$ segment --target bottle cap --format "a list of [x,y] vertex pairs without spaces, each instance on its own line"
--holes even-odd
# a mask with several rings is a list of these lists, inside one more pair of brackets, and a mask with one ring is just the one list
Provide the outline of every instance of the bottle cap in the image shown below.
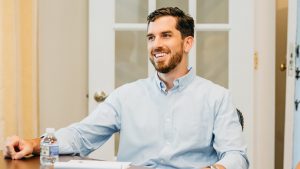
[[55,129],[53,128],[46,128],[46,133],[54,133],[55,131]]

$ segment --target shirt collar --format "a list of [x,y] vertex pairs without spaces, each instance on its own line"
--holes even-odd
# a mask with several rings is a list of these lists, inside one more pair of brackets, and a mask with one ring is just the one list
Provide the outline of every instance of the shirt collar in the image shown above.
[[[190,67],[188,73],[181,77],[173,81],[174,86],[173,87],[173,88],[169,90],[172,90],[176,89],[180,90],[184,89],[189,83],[190,85],[190,83],[194,78],[196,76],[194,71],[191,66],[191,69]],[[166,92],[167,87],[166,87],[165,83],[161,80],[160,79],[158,75],[158,72],[156,72],[155,75],[155,81],[157,85],[161,91]]]

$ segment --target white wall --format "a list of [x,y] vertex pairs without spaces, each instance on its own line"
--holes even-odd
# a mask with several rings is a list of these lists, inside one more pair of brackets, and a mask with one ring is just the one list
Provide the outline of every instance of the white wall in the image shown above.
[[38,6],[38,47],[39,69],[39,95],[40,105],[39,109],[40,117],[40,133],[42,133],[46,127],[50,127],[61,128],[73,122],[79,121],[88,114],[88,100],[86,96],[88,92],[88,81],[87,77],[88,65],[88,1],[84,0],[40,0]]

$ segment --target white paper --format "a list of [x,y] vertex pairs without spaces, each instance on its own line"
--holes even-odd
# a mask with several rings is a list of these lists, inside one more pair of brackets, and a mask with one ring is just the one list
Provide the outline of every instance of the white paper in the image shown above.
[[57,169],[125,169],[130,167],[131,162],[125,162],[109,161],[105,161],[87,160],[71,160],[67,162],[55,162],[54,164],[54,168]]

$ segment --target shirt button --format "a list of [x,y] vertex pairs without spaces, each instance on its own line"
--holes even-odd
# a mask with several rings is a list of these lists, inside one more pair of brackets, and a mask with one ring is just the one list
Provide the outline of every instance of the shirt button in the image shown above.
[[160,160],[161,163],[164,163],[164,160]]

